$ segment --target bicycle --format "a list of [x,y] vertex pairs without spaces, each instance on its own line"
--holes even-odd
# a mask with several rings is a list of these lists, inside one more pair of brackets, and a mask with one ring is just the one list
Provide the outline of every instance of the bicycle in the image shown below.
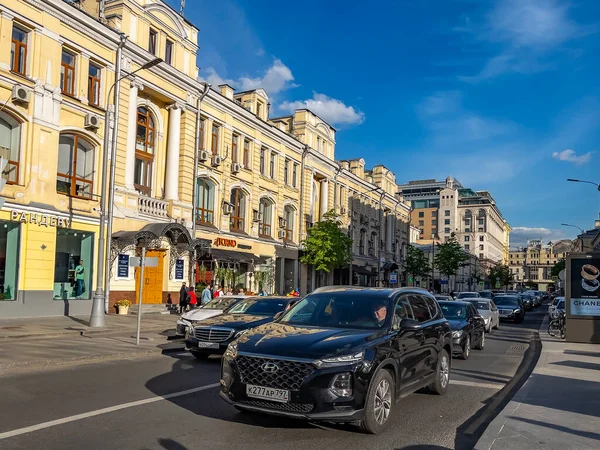
[[553,319],[550,321],[548,329],[548,334],[554,337],[558,336],[560,332],[560,338],[564,340],[566,333],[566,312],[562,310],[557,310],[553,315]]

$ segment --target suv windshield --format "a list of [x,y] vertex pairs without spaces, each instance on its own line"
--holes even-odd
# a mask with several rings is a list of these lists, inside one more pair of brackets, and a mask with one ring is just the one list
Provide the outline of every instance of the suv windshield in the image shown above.
[[476,298],[478,294],[474,292],[464,292],[458,294],[457,299],[468,298]]
[[213,309],[224,310],[228,308],[238,301],[239,301],[239,298],[233,297],[217,297],[204,305],[202,309]]
[[249,299],[240,301],[227,312],[230,314],[244,314],[265,315],[269,315],[273,316],[279,312],[284,310],[287,304],[287,302],[281,299],[272,299],[264,298],[262,299]]
[[455,303],[445,302],[440,302],[439,304],[442,311],[447,320],[466,320],[466,309],[465,305]]
[[383,298],[379,295],[374,296],[369,294],[355,295],[342,292],[330,292],[310,295],[301,301],[278,322],[286,324],[333,328],[379,329],[385,324],[389,308],[389,298]]
[[513,296],[498,296],[494,298],[494,302],[495,302],[497,306],[505,306],[518,308],[520,305],[518,298]]
[[468,301],[474,305],[476,309],[480,310],[484,310],[489,311],[490,309],[490,303],[485,301],[469,300],[471,301]]

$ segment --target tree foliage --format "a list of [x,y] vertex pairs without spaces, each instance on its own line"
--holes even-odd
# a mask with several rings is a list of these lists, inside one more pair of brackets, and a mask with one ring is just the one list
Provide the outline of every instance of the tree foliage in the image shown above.
[[307,237],[303,242],[303,254],[300,260],[303,264],[313,265],[316,270],[323,271],[328,273],[333,269],[345,267],[351,262],[351,251],[352,239],[345,234],[341,229],[334,211],[329,211],[324,215],[322,220],[318,222],[311,228],[307,232]]
[[453,233],[450,238],[450,239],[443,243],[436,245],[435,257],[434,259],[435,265],[439,270],[440,272],[448,277],[456,273],[463,262],[467,261],[469,257],[464,250],[458,241],[455,234]]
[[554,265],[551,269],[550,275],[558,277],[560,272],[566,268],[566,262],[564,258],[563,258]]
[[494,283],[499,282],[501,286],[506,287],[514,281],[514,277],[510,270],[509,266],[500,264],[490,268],[489,278],[493,284]]
[[405,272],[414,276],[425,277],[429,275],[431,271],[429,260],[425,254],[421,249],[416,247],[410,244],[407,249],[407,255],[405,263]]

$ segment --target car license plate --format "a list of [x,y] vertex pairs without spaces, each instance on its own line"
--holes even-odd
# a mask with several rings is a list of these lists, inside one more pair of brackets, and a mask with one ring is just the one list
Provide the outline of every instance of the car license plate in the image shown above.
[[219,343],[207,342],[203,342],[199,341],[197,346],[199,347],[197,348],[202,348],[219,349]]
[[247,384],[246,387],[246,395],[250,397],[268,400],[285,403],[289,401],[289,391],[287,390],[265,387]]

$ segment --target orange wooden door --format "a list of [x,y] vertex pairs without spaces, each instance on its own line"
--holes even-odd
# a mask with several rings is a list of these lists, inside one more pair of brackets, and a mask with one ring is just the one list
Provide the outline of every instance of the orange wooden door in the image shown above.
[[[146,257],[156,257],[158,260],[158,265],[155,267],[150,267],[146,266],[144,269],[143,304],[158,304],[162,303],[163,274],[164,260],[165,253],[162,251],[151,250],[146,252]],[[140,268],[136,268],[136,302],[139,297],[139,277],[141,272]]]

